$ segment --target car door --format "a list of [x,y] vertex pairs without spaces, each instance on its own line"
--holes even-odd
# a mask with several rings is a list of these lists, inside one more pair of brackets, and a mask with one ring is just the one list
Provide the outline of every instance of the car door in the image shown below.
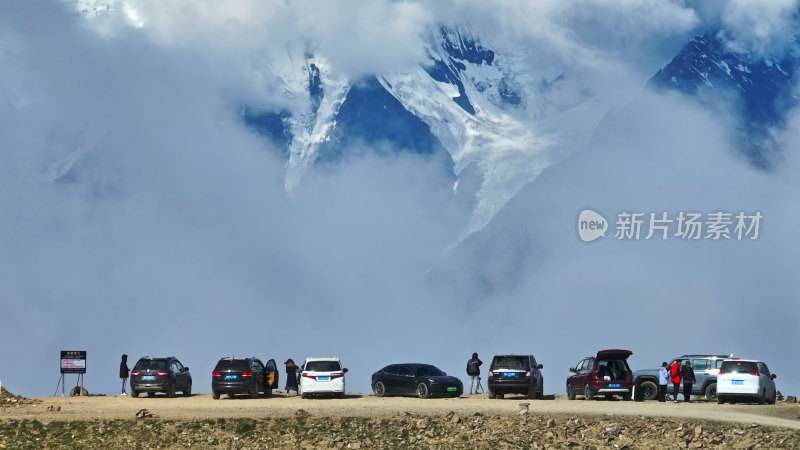
[[583,359],[574,367],[575,371],[568,379],[569,384],[572,391],[576,391],[582,389],[584,376],[583,375],[587,361],[587,359]]
[[387,394],[390,393],[399,393],[401,388],[401,383],[399,371],[399,366],[395,365],[390,365],[385,367],[381,370],[379,379],[384,385]]
[[401,393],[406,394],[413,394],[416,390],[416,386],[414,373],[411,368],[404,366],[398,366],[398,388]]
[[169,370],[171,379],[174,381],[175,389],[179,391],[183,388],[184,384],[178,365],[177,360],[174,360],[169,363]]
[[279,383],[279,373],[276,363],[274,359],[270,359],[265,366],[265,370],[267,379],[269,389],[278,389]]
[[266,376],[263,364],[257,359],[253,359],[251,362],[251,370],[254,377],[256,377],[257,384],[259,391],[265,391],[269,388],[266,384]]
[[761,387],[762,386],[766,387],[766,399],[772,399],[775,393],[775,384],[771,374],[766,364],[764,363],[759,363],[759,375]]
[[694,358],[692,361],[692,367],[694,371],[696,380],[693,388],[693,392],[698,392],[703,390],[713,368],[711,360],[707,358]]

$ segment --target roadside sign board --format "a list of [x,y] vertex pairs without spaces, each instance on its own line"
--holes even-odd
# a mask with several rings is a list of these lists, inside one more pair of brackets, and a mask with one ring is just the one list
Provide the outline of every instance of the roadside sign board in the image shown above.
[[62,374],[68,373],[85,374],[86,372],[86,361],[87,351],[66,351],[62,350],[60,353],[60,370]]

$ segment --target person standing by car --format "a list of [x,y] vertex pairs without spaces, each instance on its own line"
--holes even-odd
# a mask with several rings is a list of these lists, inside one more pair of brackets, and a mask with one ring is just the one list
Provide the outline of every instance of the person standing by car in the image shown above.
[[659,402],[666,402],[666,393],[667,388],[670,378],[670,373],[668,368],[669,366],[667,362],[662,362],[662,366],[659,370],[659,382],[657,398]]
[[671,380],[673,384],[673,401],[677,404],[678,398],[679,388],[681,381],[681,360],[677,358],[673,363],[670,369]]
[[287,391],[287,397],[289,392],[293,390],[299,395],[299,390],[297,378],[297,372],[299,368],[290,357],[285,363],[287,378],[285,390]]
[[689,360],[687,360],[684,364],[681,370],[681,375],[683,383],[683,390],[684,402],[690,402],[690,398],[693,385],[696,381],[695,374],[693,369]]
[[482,365],[482,361],[478,357],[478,353],[473,353],[472,358],[468,361],[467,368],[467,373],[470,378],[470,394],[477,394],[480,383],[480,366]]
[[127,365],[127,361],[128,355],[124,354],[121,357],[121,359],[119,371],[119,375],[121,379],[121,395],[126,395],[126,386],[129,376],[130,371]]

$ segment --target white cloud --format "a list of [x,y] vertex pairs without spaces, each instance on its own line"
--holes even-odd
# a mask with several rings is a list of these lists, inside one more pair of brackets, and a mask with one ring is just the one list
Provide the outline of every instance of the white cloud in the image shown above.
[[773,0],[769,1],[749,0],[730,0],[726,6],[722,15],[723,35],[728,46],[733,50],[739,52],[751,52],[757,55],[781,55],[800,33],[798,22],[800,11],[800,3],[796,0]]

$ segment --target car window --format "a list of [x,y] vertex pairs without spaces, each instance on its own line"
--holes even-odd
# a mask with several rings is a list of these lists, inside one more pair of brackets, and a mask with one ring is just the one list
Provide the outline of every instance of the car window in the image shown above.
[[413,376],[413,372],[408,368],[404,366],[398,366],[397,369],[397,375],[404,376]]
[[176,360],[175,361],[175,365],[177,370],[179,371],[184,368],[184,367],[180,361]]
[[580,372],[584,371],[587,363],[587,360],[585,359],[583,360],[581,360],[576,367],[576,372]]
[[260,362],[260,361],[255,360],[257,361],[254,361],[252,367],[253,367],[253,371],[260,372],[264,371],[263,370],[263,367]]
[[307,361],[305,367],[304,371],[321,372],[328,372],[341,371],[341,364],[337,361]]
[[704,371],[710,368],[710,360],[706,359],[693,359],[692,362],[693,369],[696,371]]
[[394,375],[399,375],[398,368],[398,366],[394,365],[390,365],[383,368],[382,371],[387,374]]
[[760,363],[761,367],[761,372],[768,377],[771,377],[771,374],[766,364],[764,363]]
[[528,358],[521,356],[500,356],[495,358],[492,365],[492,369],[503,369],[524,370],[528,369]]
[[724,360],[722,359],[718,359],[716,360],[715,361],[715,368],[717,368],[717,369],[721,368],[722,364]]
[[135,364],[134,370],[140,370],[138,371],[147,370],[166,370],[168,366],[166,360],[140,360]]
[[417,376],[443,376],[444,374],[442,371],[434,366],[428,365],[420,365],[416,370]]
[[735,373],[752,374],[756,372],[758,368],[756,362],[744,361],[724,361],[720,369],[721,371],[727,373]]
[[243,360],[220,360],[217,364],[215,370],[220,371],[229,370],[242,371],[247,370],[248,366],[247,361]]

